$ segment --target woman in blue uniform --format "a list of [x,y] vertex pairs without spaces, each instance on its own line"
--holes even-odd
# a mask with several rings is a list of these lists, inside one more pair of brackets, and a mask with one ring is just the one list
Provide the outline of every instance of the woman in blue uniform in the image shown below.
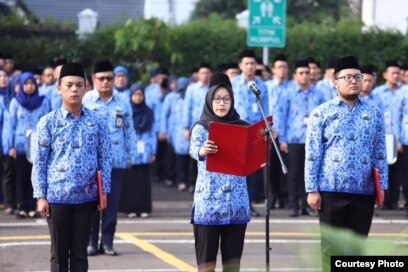
[[192,128],[189,154],[198,161],[198,173],[191,220],[194,227],[195,246],[196,256],[199,271],[215,271],[218,248],[221,248],[222,262],[224,271],[239,271],[240,261],[242,255],[246,228],[247,224],[250,220],[250,208],[246,180],[246,176],[238,176],[212,172],[206,170],[207,155],[218,151],[217,143],[207,139],[209,123],[213,121],[241,125],[247,125],[247,123],[241,120],[234,107],[234,98],[230,80],[224,73],[217,73],[211,78],[209,88],[205,98],[204,108],[200,118]]
[[32,165],[28,160],[26,156],[29,148],[29,137],[40,118],[48,113],[50,108],[48,100],[43,96],[39,95],[38,87],[34,76],[31,72],[26,72],[21,75],[19,85],[19,91],[16,95],[16,97],[11,100],[9,108],[9,114],[5,126],[3,148],[7,151],[9,156],[14,159],[16,172],[17,198],[18,213],[15,215],[18,218],[36,217],[35,207],[36,205],[33,195],[33,190],[30,178],[31,177]]
[[136,140],[133,145],[136,152],[132,159],[132,168],[127,170],[122,191],[120,210],[128,214],[129,217],[147,217],[152,211],[152,195],[150,178],[149,173],[149,164],[154,161],[157,149],[157,140],[155,131],[153,126],[154,120],[154,115],[152,110],[146,105],[144,95],[144,87],[138,83],[131,86],[130,98],[132,110],[132,117],[136,135]]

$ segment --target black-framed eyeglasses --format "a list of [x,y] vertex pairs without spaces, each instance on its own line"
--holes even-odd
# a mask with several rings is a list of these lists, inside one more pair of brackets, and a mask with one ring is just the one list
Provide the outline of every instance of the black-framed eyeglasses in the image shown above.
[[341,77],[337,77],[336,80],[338,80],[344,78],[345,81],[349,83],[352,82],[353,78],[358,82],[362,81],[363,79],[363,75],[361,74],[357,74],[353,75],[346,75]]
[[226,98],[218,97],[214,97],[213,100],[213,102],[217,103],[215,104],[220,104],[222,100],[224,103],[225,104],[230,104],[232,100],[230,97],[224,97]]
[[111,76],[103,76],[99,77],[96,77],[96,79],[102,82],[106,80],[108,81],[112,81],[113,79],[113,77]]

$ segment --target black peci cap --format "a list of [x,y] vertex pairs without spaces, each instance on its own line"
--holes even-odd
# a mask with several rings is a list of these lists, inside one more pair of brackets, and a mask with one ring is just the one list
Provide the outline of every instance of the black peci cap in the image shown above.
[[335,66],[335,74],[339,72],[344,69],[356,69],[360,70],[360,66],[356,57],[352,56],[347,56],[337,60]]
[[85,74],[82,65],[78,63],[68,63],[64,65],[63,65],[61,69],[59,79],[62,79],[63,77],[70,76],[74,76],[81,77],[85,79]]
[[113,73],[113,66],[111,62],[107,60],[102,61],[96,62],[95,62],[93,66],[93,72],[94,74],[100,72],[108,72],[112,71]]

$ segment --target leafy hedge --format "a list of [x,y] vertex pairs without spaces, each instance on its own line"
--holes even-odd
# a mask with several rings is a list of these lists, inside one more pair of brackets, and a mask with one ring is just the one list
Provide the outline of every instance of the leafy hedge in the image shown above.
[[[237,56],[246,46],[246,34],[245,30],[238,28],[234,20],[223,20],[218,16],[213,14],[206,19],[196,20],[186,24],[175,26],[168,26],[155,19],[144,19],[132,20],[120,25],[116,24],[99,30],[85,40],[78,40],[75,36],[62,38],[51,38],[34,36],[22,38],[3,35],[0,41],[0,51],[13,51],[16,62],[47,64],[50,60],[63,56],[73,61],[81,62],[86,66],[90,67],[93,61],[109,58],[115,63],[123,63],[132,68],[134,79],[146,81],[149,69],[153,66],[164,65],[170,67],[175,74],[188,74],[192,67],[196,66],[202,62],[209,62],[215,67],[220,64],[238,60]],[[362,31],[362,24],[357,20],[352,19],[337,21],[329,19],[320,23],[305,23],[297,24],[288,20],[286,47],[282,49],[270,48],[270,60],[278,53],[285,53],[291,62],[297,59],[313,56],[324,65],[331,59],[348,54],[357,55],[363,64],[375,64],[380,70],[386,60],[397,59],[404,63],[408,63],[408,36],[394,31],[384,31],[377,29]],[[257,47],[257,52],[260,58],[263,50]]]

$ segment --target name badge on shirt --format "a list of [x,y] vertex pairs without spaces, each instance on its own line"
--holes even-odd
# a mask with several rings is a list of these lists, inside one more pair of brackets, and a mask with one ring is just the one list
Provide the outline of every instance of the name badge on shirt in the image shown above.
[[25,134],[25,135],[27,139],[30,135],[32,131],[32,129],[28,128],[30,129],[26,129]]
[[121,113],[117,112],[116,114],[115,123],[115,127],[120,128],[123,126],[123,115]]
[[136,148],[137,146],[136,150],[137,148],[137,153],[144,153],[145,151],[145,145],[144,141],[140,141],[142,140],[138,141],[137,140],[137,144]]
[[387,112],[384,112],[384,120],[386,125],[390,125],[391,123],[391,113],[389,111],[385,111]]
[[258,104],[257,103],[253,103],[252,106],[252,111],[253,113],[257,113],[258,111]]

